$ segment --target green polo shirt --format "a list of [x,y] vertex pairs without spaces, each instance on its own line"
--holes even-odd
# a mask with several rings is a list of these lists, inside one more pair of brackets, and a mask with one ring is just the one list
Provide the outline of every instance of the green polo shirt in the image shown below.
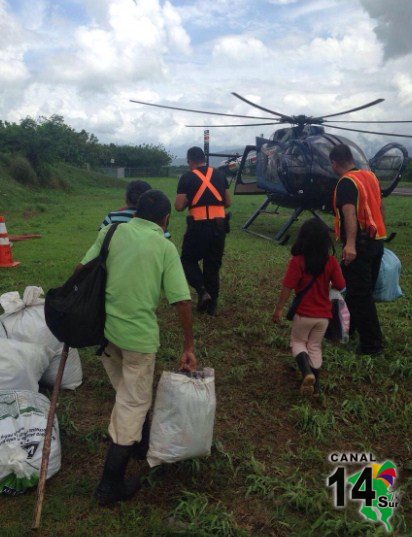
[[[156,313],[162,289],[170,304],[182,301],[190,300],[190,293],[181,262],[176,248],[173,243],[165,238],[162,228],[155,223],[139,218],[133,218],[130,222],[119,224],[109,244],[109,254],[106,262],[107,270],[106,297],[105,305],[106,309],[105,337],[120,348],[143,353],[156,353],[159,346],[159,331]],[[105,236],[111,226],[107,226],[99,232],[96,241],[80,263],[84,264],[97,257]]]

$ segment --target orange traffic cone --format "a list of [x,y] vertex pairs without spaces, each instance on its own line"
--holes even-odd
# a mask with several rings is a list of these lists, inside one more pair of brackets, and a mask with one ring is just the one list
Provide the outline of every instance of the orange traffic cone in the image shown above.
[[0,268],[5,267],[14,267],[20,264],[20,262],[13,262],[10,243],[5,223],[5,220],[3,216],[0,216]]

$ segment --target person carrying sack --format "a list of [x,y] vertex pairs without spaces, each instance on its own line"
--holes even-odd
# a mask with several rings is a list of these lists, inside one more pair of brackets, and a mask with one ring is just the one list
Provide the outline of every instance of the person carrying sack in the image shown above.
[[[130,498],[140,486],[138,479],[125,480],[125,473],[129,460],[137,451],[141,459],[143,442],[147,445],[147,438],[142,440],[142,429],[147,426],[146,416],[151,405],[155,359],[159,344],[159,330],[156,313],[162,290],[170,304],[174,305],[180,318],[184,339],[180,368],[190,372],[196,369],[192,328],[190,293],[179,256],[174,244],[164,237],[171,209],[170,201],[160,190],[149,190],[140,197],[136,210],[136,216],[127,223],[119,224],[110,242],[106,263],[107,277],[105,296],[105,306],[106,316],[104,334],[108,342],[103,352],[102,361],[116,394],[115,404],[112,411],[109,428],[111,442],[107,453],[102,476],[94,495],[102,506]],[[96,241],[81,262],[83,266],[98,255],[105,236],[111,226],[107,226],[100,231]]]
[[[220,284],[219,275],[225,244],[225,237],[228,230],[228,217],[225,212],[225,208],[229,207],[231,203],[227,180],[223,172],[205,165],[205,155],[202,149],[198,147],[191,147],[187,153],[187,160],[190,171],[182,175],[178,183],[175,207],[177,211],[182,211],[188,208],[187,228],[183,241],[181,259],[188,282],[196,290],[198,297],[197,311],[216,315]],[[203,261],[203,271],[199,266],[199,261]]]
[[332,316],[332,309],[329,293],[330,283],[336,290],[342,290],[346,287],[340,266],[334,256],[329,254],[333,247],[328,228],[319,218],[312,218],[303,223],[291,251],[292,256],[283,279],[281,292],[273,316],[273,323],[279,323],[282,317],[284,307],[290,297],[291,291],[295,289],[296,295],[289,312],[287,318],[292,320],[290,343],[293,357],[295,358],[302,376],[300,391],[303,395],[318,395],[320,391],[320,368],[322,364],[322,343],[329,321]]

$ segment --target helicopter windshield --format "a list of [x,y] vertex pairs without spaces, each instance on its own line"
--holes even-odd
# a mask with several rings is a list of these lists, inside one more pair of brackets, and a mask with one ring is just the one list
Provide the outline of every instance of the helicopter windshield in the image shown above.
[[314,156],[316,153],[316,165],[326,171],[333,174],[329,158],[330,152],[335,145],[341,143],[349,146],[353,154],[355,165],[359,168],[368,170],[370,169],[368,160],[362,150],[353,142],[344,137],[325,134],[313,136],[310,137],[310,143],[314,151]]
[[281,175],[281,179],[287,191],[292,194],[302,194],[310,171],[310,161],[308,148],[307,144],[297,140],[292,140],[285,149],[282,158]]
[[259,137],[256,138],[257,156],[257,164],[256,173],[258,186],[265,189],[280,188],[284,191],[283,183],[279,175],[280,164],[283,148],[279,143]]
[[343,137],[335,137],[340,139],[340,142],[348,145],[351,149],[355,164],[358,168],[363,169],[370,170],[369,162],[362,150],[353,142]]

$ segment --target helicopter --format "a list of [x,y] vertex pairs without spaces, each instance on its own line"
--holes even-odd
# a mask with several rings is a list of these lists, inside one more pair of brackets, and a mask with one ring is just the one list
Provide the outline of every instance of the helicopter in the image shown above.
[[[381,98],[345,111],[321,116],[287,115],[271,110],[249,100],[233,91],[232,95],[253,107],[272,115],[271,117],[231,114],[198,110],[132,100],[131,102],[160,108],[227,117],[231,117],[263,120],[264,122],[240,124],[204,125],[185,125],[189,127],[204,127],[204,148],[208,165],[210,156],[226,158],[218,167],[235,178],[234,195],[265,195],[266,199],[242,226],[243,231],[284,244],[289,240],[288,230],[304,211],[310,211],[314,217],[320,218],[318,211],[332,212],[333,193],[339,178],[333,171],[329,159],[329,154],[334,146],[344,143],[350,147],[357,167],[373,171],[379,180],[386,185],[380,189],[383,197],[389,196],[398,184],[408,161],[408,150],[400,143],[388,143],[383,147],[369,160],[357,144],[343,136],[338,136],[325,131],[325,127],[346,131],[408,138],[412,138],[412,135],[397,134],[353,128],[343,127],[334,123],[376,123],[381,124],[412,123],[410,120],[388,121],[359,121],[329,119],[365,109],[383,102]],[[242,155],[235,154],[211,153],[209,149],[209,128],[220,128],[273,125],[289,124],[293,126],[275,130],[269,139],[262,136],[256,137],[255,144],[246,146]],[[279,206],[293,209],[291,216],[272,237],[249,229],[251,225],[260,214],[268,213],[267,208],[271,204],[276,205],[275,211],[268,214],[278,214]],[[253,175],[249,172],[255,170]]]

